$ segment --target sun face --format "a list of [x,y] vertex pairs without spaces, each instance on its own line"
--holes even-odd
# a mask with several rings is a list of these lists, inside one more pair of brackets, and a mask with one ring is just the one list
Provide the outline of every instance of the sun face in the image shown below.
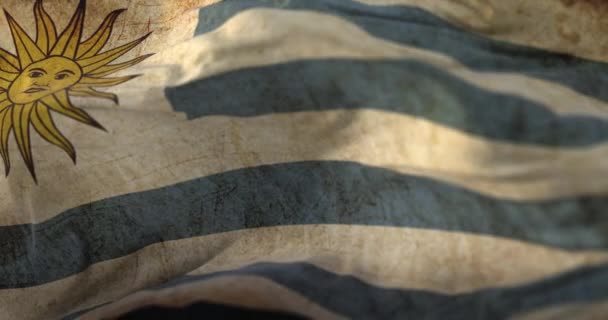
[[23,70],[12,83],[8,90],[8,100],[15,104],[26,104],[35,102],[45,97],[66,89],[79,82],[82,76],[82,71],[78,64],[71,60],[63,57],[50,57],[32,64]]
[[16,50],[16,55],[0,48],[0,154],[3,159],[7,177],[11,166],[8,146],[9,138],[12,133],[23,159],[35,181],[36,177],[30,142],[30,126],[34,128],[43,139],[63,149],[76,163],[76,153],[71,143],[56,127],[52,115],[59,114],[100,129],[104,130],[102,126],[83,110],[72,105],[70,96],[92,97],[109,99],[118,105],[118,99],[116,95],[94,89],[94,87],[109,87],[118,85],[137,77],[131,76],[108,78],[107,76],[137,64],[151,55],[145,55],[122,63],[110,64],[145,40],[149,34],[119,47],[101,52],[109,39],[115,22],[124,9],[114,11],[108,15],[97,30],[88,40],[81,41],[85,12],[86,0],[81,0],[67,27],[58,35],[54,22],[44,9],[41,0],[37,0],[34,6],[37,33],[35,41],[30,37],[8,12],[4,11],[7,19]]

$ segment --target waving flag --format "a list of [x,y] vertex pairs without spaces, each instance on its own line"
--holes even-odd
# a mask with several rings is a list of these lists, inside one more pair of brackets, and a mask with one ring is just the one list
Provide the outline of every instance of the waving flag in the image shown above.
[[281,0],[168,1],[2,0],[3,15],[0,22],[0,151],[7,177],[0,182],[0,319],[179,319],[188,315],[200,318],[331,319],[601,319],[608,311],[608,179],[608,69],[608,40],[603,33],[608,6],[603,1],[395,0]]

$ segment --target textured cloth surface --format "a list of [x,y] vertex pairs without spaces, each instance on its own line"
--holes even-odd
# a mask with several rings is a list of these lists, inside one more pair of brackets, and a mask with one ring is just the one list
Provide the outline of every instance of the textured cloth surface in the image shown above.
[[511,0],[229,0],[219,1],[99,0],[0,0],[6,14],[0,17],[0,149],[8,177],[0,180],[0,319],[151,319],[155,318],[376,319],[602,319],[608,311],[608,123],[608,5],[605,1]]

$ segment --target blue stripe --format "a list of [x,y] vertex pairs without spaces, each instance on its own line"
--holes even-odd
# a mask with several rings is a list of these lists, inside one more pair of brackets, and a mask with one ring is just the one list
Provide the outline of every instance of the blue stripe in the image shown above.
[[257,8],[279,8],[293,10],[309,10],[338,16],[358,26],[374,36],[406,45],[434,51],[450,56],[476,71],[509,72],[521,73],[532,77],[559,83],[583,94],[595,97],[608,102],[608,64],[580,58],[573,56],[529,47],[486,38],[453,25],[428,12],[415,7],[399,5],[369,5],[351,0],[225,0],[219,3],[201,8],[198,26],[195,33],[200,34],[213,30],[236,14],[248,9]]
[[197,319],[202,320],[218,319],[219,320],[256,320],[260,319],[269,320],[301,320],[309,318],[293,313],[265,310],[218,304],[206,302],[198,302],[187,306],[179,308],[174,308],[162,306],[150,306],[132,311],[126,314],[120,316],[117,320],[193,320]]
[[545,106],[517,96],[492,92],[472,85],[438,68],[411,60],[369,61],[337,59],[299,61],[275,65],[242,69],[166,89],[166,96],[176,110],[185,113],[191,118],[211,115],[250,116],[288,112],[370,108],[406,114],[419,117],[475,135],[504,142],[548,146],[573,147],[587,146],[607,141],[608,135],[608,121],[590,116],[557,114]]
[[586,249],[604,249],[608,247],[608,221],[606,217],[608,197],[584,197],[541,202],[521,202],[495,199],[432,179],[406,175],[389,170],[347,162],[299,162],[241,169],[200,178],[153,190],[113,197],[71,209],[43,223],[0,227],[0,289],[35,286],[57,280],[82,271],[92,264],[124,256],[155,243],[244,229],[274,226],[330,224],[408,227],[475,233],[516,239],[573,250]]
[[331,311],[353,319],[467,319],[506,319],[522,313],[565,304],[598,302],[608,298],[608,265],[579,268],[563,274],[532,282],[510,287],[501,287],[477,290],[472,292],[450,295],[425,290],[403,289],[389,289],[372,285],[352,276],[335,274],[306,263],[260,263],[240,269],[200,276],[188,276],[176,279],[154,289],[172,288],[183,284],[203,283],[207,280],[223,276],[236,276],[240,275],[264,277],[290,289]]

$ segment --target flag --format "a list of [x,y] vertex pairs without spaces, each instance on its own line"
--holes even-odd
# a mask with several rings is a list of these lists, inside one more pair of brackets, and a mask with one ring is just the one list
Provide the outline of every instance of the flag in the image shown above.
[[0,31],[0,149],[6,175],[0,183],[0,319],[137,319],[194,317],[293,319],[599,319],[606,315],[608,294],[608,180],[602,178],[608,170],[608,41],[601,30],[608,8],[602,1],[396,0],[280,0],[167,1],[3,0]]

